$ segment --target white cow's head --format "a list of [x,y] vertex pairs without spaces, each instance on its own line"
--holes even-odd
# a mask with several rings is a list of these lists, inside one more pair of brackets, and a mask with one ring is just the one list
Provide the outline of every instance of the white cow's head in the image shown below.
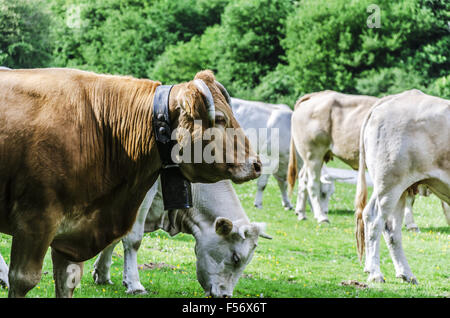
[[202,235],[197,236],[195,250],[197,258],[197,277],[207,296],[216,297],[231,297],[235,286],[246,266],[251,260],[258,241],[259,236],[271,238],[264,233],[265,224],[261,223],[250,223],[247,221],[241,220],[233,222],[227,218],[223,217],[217,217],[212,228],[206,231],[202,231]]

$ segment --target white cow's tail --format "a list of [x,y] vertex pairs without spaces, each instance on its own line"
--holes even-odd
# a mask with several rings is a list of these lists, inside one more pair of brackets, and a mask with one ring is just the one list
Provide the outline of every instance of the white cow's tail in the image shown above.
[[[289,196],[291,196],[298,175],[298,171],[297,152],[294,141],[294,136],[293,127],[294,123],[291,121],[291,137],[290,148],[289,161],[287,177],[288,187],[288,192]],[[296,102],[294,108],[294,112],[299,106],[302,102],[309,100],[312,97],[319,93],[311,93],[301,96]]]
[[365,171],[366,166],[365,157],[364,136],[365,128],[372,112],[372,108],[367,115],[361,127],[360,133],[359,150],[359,164],[357,186],[355,200],[354,204],[355,206],[355,212],[356,228],[355,233],[357,245],[358,257],[361,262],[364,252],[365,246],[365,236],[363,216],[363,211],[367,203],[367,199],[368,195]]

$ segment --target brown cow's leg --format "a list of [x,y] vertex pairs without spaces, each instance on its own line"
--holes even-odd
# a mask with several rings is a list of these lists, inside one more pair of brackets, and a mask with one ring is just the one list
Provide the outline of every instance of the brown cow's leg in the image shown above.
[[70,298],[73,296],[73,292],[76,287],[80,282],[82,275],[84,262],[73,262],[69,261],[62,255],[59,252],[52,248],[53,274],[54,279],[55,283],[55,296],[58,298]]
[[9,279],[10,287],[8,297],[25,297],[28,291],[38,284],[41,278],[43,260],[50,243],[50,236],[41,233],[37,234],[31,233],[16,233],[13,237],[11,248],[11,258],[9,274]]

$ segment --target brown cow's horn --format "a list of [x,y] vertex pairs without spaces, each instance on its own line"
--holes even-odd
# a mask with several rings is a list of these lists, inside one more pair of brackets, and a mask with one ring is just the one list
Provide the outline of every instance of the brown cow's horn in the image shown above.
[[219,88],[221,92],[225,98],[228,104],[231,106],[231,98],[227,90],[226,89],[220,82],[216,81],[215,82],[215,83]]
[[194,83],[204,96],[206,100],[206,105],[208,114],[208,118],[210,122],[210,126],[213,127],[215,122],[215,107],[213,98],[211,92],[208,87],[203,81],[199,79],[194,79]]

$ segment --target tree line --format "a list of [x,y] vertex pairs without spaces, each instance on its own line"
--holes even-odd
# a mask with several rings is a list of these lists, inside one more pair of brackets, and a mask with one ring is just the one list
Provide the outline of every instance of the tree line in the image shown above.
[[[0,0],[0,65],[16,68],[49,67],[71,67],[105,73],[129,75],[157,80],[167,84],[190,80],[200,69],[212,69],[233,97],[277,103],[286,103],[292,107],[298,97],[307,93],[328,89],[354,94],[365,94],[379,97],[415,88],[436,96],[450,99],[450,2],[446,0],[377,0],[374,8],[373,0],[331,0],[325,1],[307,0],[98,0]],[[378,23],[375,28],[371,22],[375,18]]]

